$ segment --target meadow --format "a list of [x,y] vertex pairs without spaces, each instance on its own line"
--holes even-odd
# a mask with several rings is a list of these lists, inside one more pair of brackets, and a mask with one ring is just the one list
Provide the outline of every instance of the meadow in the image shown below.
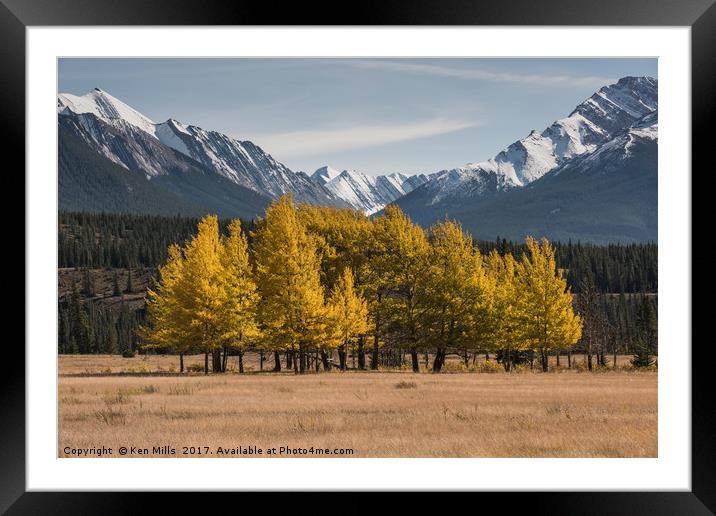
[[[233,357],[225,374],[177,373],[177,356],[145,355],[127,359],[116,355],[60,355],[59,360],[59,457],[76,456],[77,450],[106,446],[113,449],[112,458],[123,445],[130,450],[127,456],[137,456],[145,450],[149,456],[176,457],[245,455],[250,451],[277,449],[276,456],[429,457],[657,457],[657,372],[629,370],[627,356],[618,357],[617,368],[586,372],[580,356],[573,357],[573,369],[566,369],[566,357],[547,374],[526,368],[508,374],[481,361],[469,373],[456,361],[448,361],[442,374],[414,373],[400,370],[328,372],[295,376],[291,373],[270,373],[271,361],[261,373],[258,355],[248,354],[245,360],[247,374],[235,374]],[[185,357],[186,366],[203,365],[203,355]],[[302,453],[313,447],[315,453]]]

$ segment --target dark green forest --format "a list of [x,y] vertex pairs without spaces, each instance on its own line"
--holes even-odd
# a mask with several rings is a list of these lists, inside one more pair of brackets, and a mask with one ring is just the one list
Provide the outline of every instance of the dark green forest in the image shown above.
[[[166,260],[168,246],[173,243],[182,243],[196,232],[198,218],[126,214],[94,214],[78,212],[60,212],[58,221],[59,311],[59,353],[104,353],[133,352],[140,344],[134,332],[144,319],[143,295],[155,276],[158,265]],[[593,312],[592,317],[600,320],[601,335],[596,340],[601,341],[602,353],[631,353],[645,332],[651,332],[656,325],[658,244],[612,244],[603,246],[573,242],[554,242],[557,260],[575,297],[575,304]],[[517,258],[525,251],[525,245],[498,238],[493,241],[474,242],[484,254],[495,248],[501,253],[510,252]],[[242,221],[246,233],[255,227],[253,221]],[[220,220],[220,228],[225,233],[229,220]]]

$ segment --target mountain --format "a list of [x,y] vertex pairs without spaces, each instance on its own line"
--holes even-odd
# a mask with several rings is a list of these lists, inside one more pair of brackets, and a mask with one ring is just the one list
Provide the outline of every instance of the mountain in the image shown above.
[[144,174],[148,179],[168,175],[170,170],[187,170],[187,163],[210,174],[222,177],[233,183],[273,200],[286,193],[292,193],[297,201],[321,204],[346,205],[321,186],[313,182],[306,174],[293,172],[250,141],[239,141],[216,131],[208,131],[196,126],[183,124],[173,119],[157,123],[108,93],[96,88],[85,95],[79,96],[62,93],[58,95],[57,106],[60,121],[67,118],[74,133],[89,146],[108,159],[130,170]]
[[450,213],[476,238],[493,239],[497,236],[521,242],[528,235],[564,241],[571,239],[603,244],[617,241],[622,243],[653,242],[658,241],[658,159],[657,112],[645,117],[632,127],[602,145],[592,153],[580,155],[524,187],[511,189],[485,199],[480,203],[455,205]]
[[211,212],[223,217],[252,218],[264,211],[270,199],[204,169],[180,155],[174,156],[176,160],[166,173],[149,180],[143,173],[127,169],[104,156],[88,145],[77,133],[72,118],[61,118],[58,130],[58,201],[60,210],[123,213],[140,213],[162,215],[180,215],[200,216]]
[[[446,216],[460,220],[464,227],[480,238],[504,237],[521,239],[527,234],[595,241],[643,241],[656,239],[656,209],[657,81],[649,77],[624,77],[614,84],[601,89],[574,109],[568,117],[556,121],[540,133],[533,131],[525,138],[514,143],[490,160],[436,173],[425,183],[394,202],[417,222],[427,226]],[[632,188],[642,180],[654,187],[640,192]],[[577,199],[587,202],[581,206],[570,204]],[[632,194],[643,201],[632,203],[629,199]],[[572,197],[559,199],[560,195]]]
[[344,170],[340,173],[329,166],[325,166],[316,170],[311,177],[317,184],[321,184],[335,196],[341,199],[355,209],[369,215],[381,210],[383,207],[428,181],[428,177],[423,174],[411,176],[399,173],[395,173],[388,175],[371,176],[354,170]]

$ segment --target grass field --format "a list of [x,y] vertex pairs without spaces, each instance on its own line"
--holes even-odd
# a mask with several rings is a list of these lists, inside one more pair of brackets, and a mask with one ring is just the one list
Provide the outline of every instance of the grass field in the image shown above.
[[[612,371],[589,373],[564,370],[552,373],[506,373],[416,374],[401,372],[334,372],[296,376],[290,374],[152,375],[152,371],[167,371],[177,357],[61,356],[60,361],[59,396],[59,456],[74,456],[77,449],[105,446],[114,450],[106,456],[117,456],[120,445],[130,448],[128,456],[137,456],[145,449],[150,456],[221,456],[219,446],[230,456],[241,448],[259,447],[265,455],[273,447],[281,457],[294,456],[300,450],[319,449],[331,451],[307,456],[402,457],[657,457],[657,373],[649,372]],[[202,357],[189,357],[187,363],[201,362]]]

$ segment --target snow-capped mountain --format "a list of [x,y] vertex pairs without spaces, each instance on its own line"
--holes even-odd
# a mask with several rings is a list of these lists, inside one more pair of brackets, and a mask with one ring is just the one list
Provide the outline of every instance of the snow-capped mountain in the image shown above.
[[426,185],[419,189],[426,205],[435,205],[478,196],[491,194],[511,188],[524,186],[541,177],[577,156],[593,152],[601,145],[658,108],[658,81],[650,77],[624,77],[616,83],[602,88],[575,108],[569,116],[556,121],[540,133],[534,130],[526,137],[513,143],[493,158],[483,162],[469,163],[462,167],[437,172]]
[[[517,241],[523,240],[526,235],[545,236],[552,240],[579,240],[602,244],[612,242],[642,242],[657,241],[658,234],[658,110],[654,109],[590,151],[576,155],[524,186],[499,184],[498,179],[506,180],[505,176],[485,172],[478,180],[471,176],[453,179],[460,171],[448,171],[395,202],[418,223],[427,226],[447,216],[460,222],[476,238],[492,240],[497,236]],[[428,187],[441,181],[459,181],[467,193],[459,191],[432,204],[435,196]]]
[[304,174],[294,172],[250,141],[240,141],[215,131],[208,131],[194,125],[185,125],[173,118],[161,123],[157,123],[108,93],[96,88],[85,95],[79,96],[62,93],[58,95],[57,108],[60,119],[72,119],[70,126],[76,134],[91,147],[110,160],[128,169],[142,173],[150,178],[169,173],[175,164],[172,149],[200,164],[207,170],[220,175],[239,185],[271,198],[276,198],[286,193],[292,193],[297,200],[311,203],[345,205],[328,191]]
[[602,244],[613,242],[655,242],[658,238],[658,162],[657,111],[645,116],[634,125],[603,144],[593,152],[579,155],[524,187],[511,189],[473,203],[455,204],[450,212],[451,216],[461,221],[466,229],[478,238],[494,239],[496,235],[516,241],[522,241],[526,235],[545,236],[552,240],[579,240]]
[[428,177],[422,174],[410,176],[400,173],[395,173],[388,175],[371,176],[354,170],[344,170],[340,173],[328,165],[316,170],[311,177],[317,183],[322,185],[336,196],[355,209],[370,215],[382,209],[383,207],[428,181]]

